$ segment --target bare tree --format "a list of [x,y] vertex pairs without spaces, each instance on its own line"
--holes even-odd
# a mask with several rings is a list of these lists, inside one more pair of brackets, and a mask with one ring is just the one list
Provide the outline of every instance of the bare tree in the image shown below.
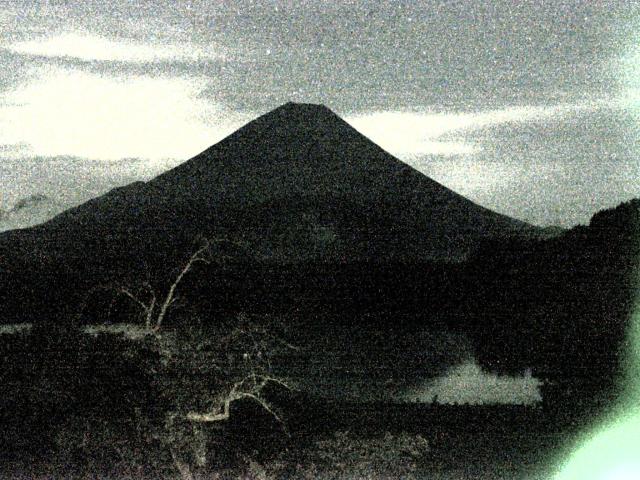
[[[269,400],[266,394],[270,386],[276,386],[289,390],[293,388],[291,382],[273,370],[272,361],[275,356],[297,348],[276,335],[256,319],[241,314],[236,320],[236,324],[229,334],[215,338],[198,335],[201,348],[196,349],[200,354],[195,351],[191,342],[191,350],[184,355],[174,350],[173,363],[183,365],[190,363],[190,369],[195,372],[205,366],[216,379],[216,388],[207,391],[203,402],[197,402],[201,408],[197,409],[190,407],[183,412],[180,418],[174,416],[171,420],[174,426],[181,420],[186,420],[185,428],[191,432],[189,448],[195,463],[191,464],[180,456],[179,449],[171,446],[172,458],[183,479],[192,479],[191,469],[203,467],[207,461],[206,436],[202,435],[204,425],[224,422],[230,419],[233,403],[242,400],[252,401],[277,421],[286,434],[286,426],[284,420]],[[195,388],[190,388],[192,396],[196,395]]]
[[[283,421],[263,395],[265,388],[270,385],[278,385],[287,389],[292,389],[291,384],[282,377],[273,374],[270,357],[275,352],[283,349],[298,349],[292,345],[267,331],[264,327],[245,324],[234,329],[230,336],[231,339],[240,339],[247,336],[250,342],[238,342],[243,347],[242,360],[243,365],[235,376],[240,378],[232,383],[230,382],[224,390],[211,399],[209,409],[204,412],[189,411],[185,417],[192,422],[208,423],[229,420],[231,403],[244,399],[249,399],[254,401],[284,426]],[[241,316],[240,321],[246,321],[246,316]]]
[[160,364],[153,372],[174,407],[167,413],[164,424],[156,435],[168,449],[174,465],[184,480],[193,480],[193,469],[206,465],[208,452],[204,425],[227,421],[230,417],[233,403],[242,399],[255,402],[285,428],[283,420],[265,394],[269,385],[278,385],[287,389],[291,388],[289,381],[275,373],[272,367],[272,359],[284,351],[297,348],[273,333],[269,325],[261,324],[258,318],[241,315],[226,329],[217,324],[204,326],[182,325],[177,329],[168,330],[162,328],[171,310],[179,299],[178,290],[185,277],[200,263],[209,265],[213,260],[211,250],[213,244],[227,241],[205,239],[180,269],[162,296],[148,278],[138,286],[115,286],[98,287],[115,293],[112,303],[119,296],[125,296],[140,310],[145,332],[159,354]]
[[[181,267],[167,288],[166,293],[152,284],[150,272],[146,272],[146,279],[142,281],[132,282],[128,284],[124,282],[101,284],[91,289],[86,296],[78,312],[78,316],[82,315],[86,309],[92,296],[97,292],[102,291],[111,292],[111,300],[109,306],[109,316],[117,299],[122,296],[128,299],[139,310],[146,333],[158,333],[172,308],[177,306],[180,299],[178,292],[179,287],[188,273],[192,271],[197,264],[211,264],[214,260],[212,249],[215,244],[230,244],[244,249],[244,245],[224,239],[210,239],[204,238],[200,240],[200,245]],[[223,255],[216,255],[215,261],[225,260],[230,257]]]
[[[143,300],[139,294],[134,294],[131,289],[122,286],[117,288],[117,292],[126,296],[139,306],[144,316],[146,328],[153,332],[158,332],[163,324],[170,307],[174,305],[179,298],[176,293],[178,287],[187,273],[189,273],[197,263],[211,264],[210,248],[213,242],[204,238],[201,246],[193,253],[174,279],[169,288],[165,296],[159,300],[155,290],[148,281],[143,284],[143,288],[147,295],[147,301]],[[220,242],[219,239],[214,242]]]

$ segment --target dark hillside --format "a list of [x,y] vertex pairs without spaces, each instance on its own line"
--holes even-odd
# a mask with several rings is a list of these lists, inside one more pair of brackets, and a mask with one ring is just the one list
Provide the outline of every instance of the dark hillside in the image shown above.
[[30,304],[28,316],[39,318],[67,316],[88,288],[97,283],[144,276],[146,271],[153,271],[158,278],[167,278],[171,269],[189,255],[198,236],[229,240],[239,247],[232,253],[236,262],[280,265],[302,263],[412,263],[461,261],[486,239],[539,235],[539,229],[485,209],[458,195],[388,154],[323,106],[289,103],[255,120],[201,154],[146,183],[140,182],[119,188],[68,211],[39,226],[0,234],[0,259],[10,273],[0,277],[0,299],[9,315],[5,321],[18,321],[25,304]]
[[566,384],[570,383],[575,394],[596,395],[600,391],[614,389],[620,369],[620,362],[625,349],[630,317],[638,289],[638,261],[640,257],[640,201],[636,199],[596,214],[588,226],[579,226],[556,238],[540,242],[518,243],[507,246],[494,245],[471,262],[466,290],[470,296],[459,314],[467,316],[470,328],[476,338],[479,357],[487,368],[502,372],[518,372],[529,366],[534,368],[534,374]]

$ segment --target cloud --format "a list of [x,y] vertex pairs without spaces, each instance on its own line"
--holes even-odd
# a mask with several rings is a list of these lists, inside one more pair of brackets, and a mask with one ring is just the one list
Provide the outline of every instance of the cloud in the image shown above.
[[38,194],[23,197],[14,204],[12,208],[6,211],[0,210],[0,232],[10,230],[29,227],[43,222],[48,220],[65,209],[64,205],[44,195]]
[[14,43],[6,47],[7,50],[24,55],[54,58],[66,58],[84,61],[101,61],[142,63],[149,62],[182,61],[197,61],[203,59],[225,60],[226,56],[223,47],[217,46],[205,48],[201,46],[190,44],[164,44],[140,43],[132,40],[122,39],[114,40],[99,36],[74,33],[67,33],[56,36]]
[[428,112],[385,111],[349,116],[346,120],[362,133],[387,150],[406,159],[429,155],[454,156],[475,154],[483,149],[481,145],[465,138],[465,133],[513,123],[542,122],[558,118],[587,109],[593,109],[594,105],[524,106],[482,111],[473,113],[446,113]]
[[[72,207],[103,194],[112,189],[139,180],[148,180],[164,170],[164,165],[135,159],[125,159],[118,161],[87,161],[86,159],[70,157],[28,157],[8,158],[3,156],[0,162],[0,177],[3,181],[0,196],[0,210],[8,213],[26,197],[43,195],[52,200],[61,211]],[[53,203],[44,201],[43,205]]]
[[28,83],[0,96],[0,145],[23,145],[19,154],[46,156],[73,156],[98,160],[110,160],[134,157],[159,161],[163,159],[186,159],[231,133],[247,119],[244,115],[232,112],[202,97],[208,81],[201,78],[159,78],[147,76],[111,77],[54,67],[38,67]]

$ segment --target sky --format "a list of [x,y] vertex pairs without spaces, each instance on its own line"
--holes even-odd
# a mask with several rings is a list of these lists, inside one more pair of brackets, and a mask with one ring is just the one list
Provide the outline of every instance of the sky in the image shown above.
[[2,1],[0,8],[0,209],[7,211],[19,200],[33,194],[47,195],[60,208],[71,206],[120,185],[153,176],[192,157],[248,121],[288,101],[323,103],[400,159],[474,201],[502,213],[540,225],[570,226],[587,223],[594,212],[640,195],[640,3],[629,1],[343,1],[95,1]]

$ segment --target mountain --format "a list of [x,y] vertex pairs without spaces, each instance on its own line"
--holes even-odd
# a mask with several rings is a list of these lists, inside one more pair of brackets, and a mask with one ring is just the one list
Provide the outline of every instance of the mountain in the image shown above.
[[510,237],[538,235],[540,229],[484,208],[451,191],[387,153],[324,106],[288,103],[254,120],[199,155],[145,183],[140,181],[114,190],[58,215],[44,224],[28,229],[0,234],[0,254],[12,272],[32,272],[23,282],[32,293],[38,291],[33,275],[40,282],[74,282],[78,277],[95,279],[128,276],[137,270],[175,267],[193,249],[194,239],[200,236],[229,240],[242,246],[246,261],[276,264],[310,262],[324,263],[457,261],[465,258],[485,241]]
[[[401,378],[406,384],[432,376],[468,354],[475,356],[483,367],[503,373],[516,373],[532,367],[534,376],[577,385],[584,396],[605,388],[619,368],[635,293],[640,225],[640,202],[636,200],[594,215],[590,225],[565,231],[540,229],[480,207],[391,156],[322,105],[286,104],[251,122],[201,154],[148,182],[131,183],[62,213],[40,226],[0,233],[0,303],[3,323],[43,321],[54,325],[77,317],[81,305],[85,306],[83,321],[121,320],[132,320],[133,306],[115,301],[112,294],[90,296],[97,284],[140,286],[147,280],[160,293],[193,251],[197,236],[229,240],[235,245],[221,252],[232,258],[223,266],[206,266],[185,278],[179,289],[188,318],[215,318],[217,313],[249,313],[282,321],[293,333],[292,343],[322,356],[331,351],[335,368],[357,365],[364,377]],[[179,311],[171,321],[181,321]]]
[[146,183],[139,182],[112,191],[63,214],[38,229],[38,234],[52,235],[59,230],[88,238],[106,231],[113,235],[155,231],[172,235],[223,234],[246,241],[260,258],[279,260],[378,258],[433,259],[451,260],[465,257],[481,239],[533,232],[533,227],[481,207],[437,183],[384,151],[324,106],[288,103],[251,122],[198,156]]

